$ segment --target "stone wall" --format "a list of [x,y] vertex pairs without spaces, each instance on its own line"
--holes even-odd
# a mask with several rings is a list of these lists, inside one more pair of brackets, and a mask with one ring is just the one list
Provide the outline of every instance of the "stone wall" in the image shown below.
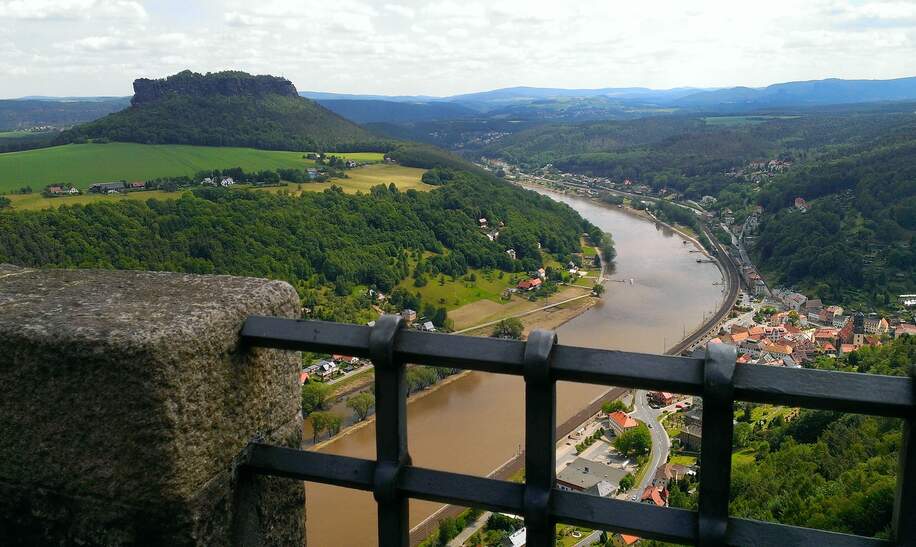
[[301,433],[298,375],[301,357],[295,352],[240,347],[238,332],[249,315],[300,317],[299,299],[289,284],[251,278],[95,270],[32,270],[0,265],[0,545],[300,545],[304,543],[304,493],[301,481],[248,476],[238,471],[238,462],[249,440],[260,438],[279,445],[299,447]]

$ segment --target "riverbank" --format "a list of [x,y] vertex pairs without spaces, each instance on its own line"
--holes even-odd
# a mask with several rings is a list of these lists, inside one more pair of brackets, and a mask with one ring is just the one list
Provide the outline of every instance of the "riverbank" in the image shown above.
[[[551,311],[547,316],[562,344],[613,350],[662,353],[662,342],[680,339],[718,306],[721,296],[721,276],[718,268],[708,263],[697,263],[676,232],[614,208],[602,207],[590,201],[554,194],[549,195],[572,207],[601,230],[612,233],[619,253],[614,265],[614,278],[627,283],[608,282],[602,300],[570,318]],[[450,383],[411,401],[407,408],[411,456],[415,465],[484,477],[517,455],[524,440],[524,381],[518,376],[482,373],[472,373],[453,379]],[[374,516],[377,510],[371,495],[310,482],[307,500],[310,523],[309,542],[313,544],[373,545],[375,541]],[[606,386],[561,382],[557,386],[557,424],[563,424],[608,390]],[[375,457],[375,422],[323,446],[321,452],[368,459]],[[412,499],[410,524],[413,528],[441,509],[442,504]]]

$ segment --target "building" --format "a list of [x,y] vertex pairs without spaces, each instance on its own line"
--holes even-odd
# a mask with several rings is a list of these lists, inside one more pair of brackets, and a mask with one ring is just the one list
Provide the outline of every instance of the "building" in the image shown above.
[[402,317],[408,325],[413,323],[417,318],[417,312],[414,310],[408,308],[401,311],[401,315]]
[[866,332],[865,327],[865,315],[861,312],[857,312],[853,317],[852,344],[857,347],[864,345]]
[[638,426],[638,422],[627,414],[618,410],[608,415],[609,423],[611,427],[617,435],[634,428]]
[[557,488],[562,490],[582,492],[603,497],[613,495],[619,488],[620,480],[629,473],[625,470],[616,468],[580,457],[577,458],[557,474]]
[[794,201],[794,207],[800,211],[804,212],[808,209],[808,205],[805,199],[801,197],[796,197]]
[[653,504],[659,507],[664,507],[667,505],[666,496],[667,492],[662,490],[656,486],[650,484],[644,491],[640,500],[643,503]]
[[526,528],[524,527],[516,531],[511,534],[504,539],[502,543],[502,547],[525,547],[526,543]]
[[359,358],[357,357],[347,355],[335,354],[332,356],[332,360],[339,363],[344,363],[354,365],[359,362]]
[[90,185],[89,190],[90,192],[99,193],[104,193],[121,192],[125,190],[125,183],[122,181],[117,181],[119,182],[99,183]]
[[881,335],[888,334],[890,329],[888,321],[884,318],[873,314],[864,318],[863,325],[865,333],[868,334]]
[[539,278],[533,278],[520,281],[517,285],[517,289],[527,291],[535,290],[542,285],[542,280]]
[[916,336],[916,325],[910,324],[902,324],[897,325],[894,331],[894,337],[899,338],[905,335]]
[[798,293],[794,292],[786,295],[783,299],[783,303],[792,310],[797,312],[801,311],[803,307],[807,302],[807,298],[805,295]]
[[515,250],[513,249],[508,249],[507,248],[506,253],[513,261],[517,258],[517,254]]
[[701,446],[702,436],[702,431],[701,426],[684,424],[686,425],[679,433],[677,438],[678,438],[683,448],[693,451],[699,451]]
[[678,481],[685,477],[688,473],[687,467],[682,465],[675,465],[668,463],[660,465],[657,469],[653,481],[653,485],[662,490],[667,489],[671,481]]
[[674,403],[676,399],[675,395],[673,393],[665,392],[660,392],[654,391],[648,393],[648,398],[656,404],[663,406],[667,406]]
[[433,321],[426,321],[421,326],[423,331],[430,332],[436,332],[436,328],[432,322]]

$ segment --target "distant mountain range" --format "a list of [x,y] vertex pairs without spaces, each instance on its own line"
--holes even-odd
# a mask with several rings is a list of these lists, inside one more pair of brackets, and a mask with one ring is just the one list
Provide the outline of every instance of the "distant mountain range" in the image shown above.
[[[386,124],[391,127],[412,125],[411,131],[428,134],[427,128],[417,125],[450,120],[515,120],[532,122],[559,121],[563,122],[634,118],[675,113],[741,114],[757,111],[799,109],[863,103],[916,100],[916,77],[885,80],[852,80],[830,79],[781,83],[759,88],[743,87],[704,89],[685,87],[659,90],[641,87],[613,87],[593,89],[572,89],[533,87],[513,87],[450,96],[350,94],[307,91],[298,94],[320,104],[329,110],[357,124]],[[92,120],[126,106],[128,97],[59,97],[33,96],[0,102],[0,130],[41,125],[65,126]]]
[[912,100],[916,99],[916,76],[889,80],[853,80],[831,79],[781,83],[762,88],[738,87],[700,92],[688,95],[672,102],[679,107],[712,108],[718,110],[763,108],[863,103],[867,102]]
[[853,80],[831,79],[782,83],[760,88],[738,87],[711,89],[702,89],[686,87],[660,90],[638,87],[574,89],[527,87],[514,87],[443,97],[415,96],[354,95],[316,92],[305,92],[301,94],[358,123],[407,123],[475,117],[562,120],[618,119],[673,112],[731,112],[738,113],[777,108],[798,108],[886,101],[916,100],[916,78],[900,78],[891,80]]

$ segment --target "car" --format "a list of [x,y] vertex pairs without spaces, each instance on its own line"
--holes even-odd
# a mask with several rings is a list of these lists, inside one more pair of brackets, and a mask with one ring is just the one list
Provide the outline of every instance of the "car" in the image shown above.
[[634,495],[630,497],[630,501],[638,501],[638,496],[636,495]]
[[648,428],[651,429],[653,428],[653,426],[650,422],[648,425],[647,423]]

